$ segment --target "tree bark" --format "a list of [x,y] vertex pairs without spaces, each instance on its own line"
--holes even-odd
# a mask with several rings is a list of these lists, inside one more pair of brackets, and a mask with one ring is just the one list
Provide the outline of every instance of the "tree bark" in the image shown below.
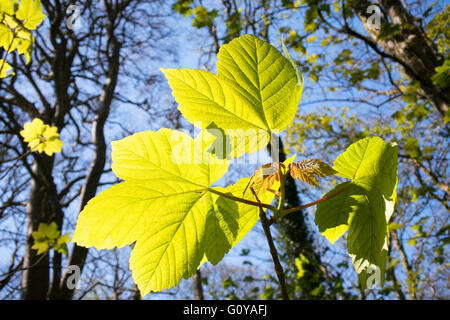
[[[38,256],[36,250],[32,249],[34,242],[32,232],[36,231],[40,223],[45,222],[49,223],[49,204],[48,191],[45,184],[44,179],[41,175],[51,173],[52,164],[50,158],[46,159],[42,156],[38,155],[35,157],[41,157],[40,165],[36,160],[33,165],[33,176],[31,180],[31,185],[30,194],[26,209],[27,219],[28,223],[27,227],[25,248],[22,278],[22,299],[31,300],[45,299],[49,288],[49,258],[48,253],[43,254]],[[41,163],[45,167],[40,167]]]
[[[80,206],[79,212],[81,212],[89,200],[93,198],[96,194],[98,185],[106,162],[106,146],[104,134],[104,126],[110,111],[119,72],[120,62],[120,53],[121,45],[114,36],[112,26],[108,34],[110,50],[109,62],[106,82],[99,100],[99,108],[93,124],[92,131],[93,140],[95,148],[94,155],[86,181],[82,188]],[[77,265],[82,272],[88,252],[88,248],[75,245],[69,258],[68,265]],[[65,272],[60,283],[60,291],[58,295],[58,299],[72,299],[75,290],[67,288],[67,281],[71,274]]]
[[[59,202],[57,189],[52,177],[53,163],[53,157],[49,157],[45,155],[36,154],[32,170],[30,194],[29,200],[27,204],[27,220],[28,222],[23,266],[22,281],[22,299],[45,299],[53,295],[52,291],[53,285],[49,287],[50,274],[49,276],[50,266],[49,255],[46,253],[38,256],[36,250],[32,248],[34,241],[32,233],[38,229],[40,223],[47,223],[56,222],[59,231],[62,226],[63,212]],[[59,280],[61,270],[61,254],[54,251],[52,261],[53,267],[52,280],[53,284]]]
[[391,24],[408,25],[408,28],[402,28],[395,34],[385,39],[379,40],[380,29],[374,28],[368,21],[368,17],[367,8],[372,4],[368,1],[355,1],[354,10],[364,25],[371,38],[367,38],[347,27],[345,31],[349,34],[357,37],[364,41],[379,54],[393,61],[398,63],[404,68],[405,72],[410,78],[419,82],[420,86],[420,93],[429,100],[443,118],[450,105],[450,87],[441,88],[440,86],[433,84],[431,77],[436,73],[435,68],[443,64],[444,60],[434,49],[432,42],[421,27],[417,23],[408,11],[399,0],[382,0],[381,3]]

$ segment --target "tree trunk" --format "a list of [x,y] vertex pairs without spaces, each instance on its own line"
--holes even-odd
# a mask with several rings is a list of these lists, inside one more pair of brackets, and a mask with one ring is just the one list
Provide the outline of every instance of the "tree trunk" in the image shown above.
[[[99,99],[99,108],[93,124],[92,131],[93,141],[95,146],[94,155],[88,175],[82,189],[81,196],[80,207],[79,211],[81,212],[90,199],[96,195],[97,188],[106,162],[106,146],[104,134],[104,126],[110,111],[119,72],[120,60],[120,53],[121,45],[114,36],[112,28],[108,34],[110,51],[108,70],[108,76],[102,93]],[[81,272],[83,269],[88,252],[87,248],[75,245],[67,265],[77,265]],[[69,289],[67,286],[67,280],[72,275],[65,271],[60,283],[60,292],[57,299],[72,299],[75,289]]]
[[[44,181],[43,174],[51,174],[52,163],[41,155],[36,155],[42,159],[39,164],[35,161],[32,168],[34,177],[31,180],[31,186],[29,199],[26,210],[28,223],[27,227],[25,249],[23,266],[24,270],[22,274],[22,298],[28,300],[46,299],[49,286],[49,257],[48,252],[38,256],[37,251],[31,248],[34,244],[34,240],[31,233],[37,230],[41,222],[49,223],[49,203],[48,190]],[[41,164],[45,164],[45,167],[41,167]]]
[[381,0],[383,7],[392,24],[407,25],[411,27],[407,28],[402,28],[395,34],[385,39],[379,40],[380,29],[374,28],[368,20],[367,8],[372,4],[367,1],[359,1],[355,2],[354,10],[361,20],[372,39],[365,38],[353,30],[346,30],[346,32],[363,40],[376,50],[378,45],[383,51],[377,52],[386,58],[398,63],[404,68],[405,72],[410,78],[419,82],[420,86],[420,93],[429,100],[443,118],[450,105],[450,87],[441,88],[440,86],[433,84],[431,77],[436,73],[435,68],[443,64],[444,60],[433,48],[432,42],[399,0]]

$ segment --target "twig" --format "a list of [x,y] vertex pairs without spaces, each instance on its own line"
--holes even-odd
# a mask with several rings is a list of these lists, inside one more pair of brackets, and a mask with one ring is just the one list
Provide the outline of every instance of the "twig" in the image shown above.
[[25,153],[21,155],[16,158],[12,159],[9,159],[6,161],[3,162],[15,161],[14,162],[10,167],[5,169],[4,173],[1,177],[0,175],[0,180],[1,180],[6,177],[9,172],[13,169],[14,169],[18,161],[22,159],[24,157],[30,154],[31,152],[31,150],[30,150]]
[[289,213],[302,210],[332,198],[336,196],[342,192],[350,186],[349,182],[346,186],[344,186],[338,190],[315,201],[308,203],[304,205],[288,209],[281,212],[280,217],[280,218],[288,214]]
[[[274,244],[270,229],[270,224],[266,216],[262,206],[259,206],[259,215],[264,231],[267,240],[274,265],[275,270],[279,281],[281,292],[283,300],[289,300],[285,281],[285,277],[283,269],[281,264],[279,260],[278,253]],[[261,203],[253,188],[251,186],[250,189],[257,203]]]

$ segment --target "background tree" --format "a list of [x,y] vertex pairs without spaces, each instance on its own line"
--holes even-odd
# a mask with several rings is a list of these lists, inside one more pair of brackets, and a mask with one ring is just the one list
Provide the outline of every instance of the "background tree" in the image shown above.
[[[76,215],[97,192],[99,188],[112,182],[102,176],[110,171],[107,153],[106,135],[113,133],[116,138],[124,135],[127,130],[138,130],[138,122],[131,122],[122,114],[131,110],[141,110],[141,116],[155,112],[150,106],[153,101],[152,88],[156,84],[157,77],[152,66],[162,52],[170,53],[170,47],[165,47],[155,52],[162,42],[169,40],[170,30],[165,24],[163,3],[158,1],[42,1],[42,7],[47,19],[36,35],[31,63],[26,65],[22,57],[15,57],[11,63],[15,72],[14,76],[1,82],[0,119],[3,127],[1,136],[2,208],[2,243],[10,245],[15,242],[16,250],[12,250],[11,263],[2,279],[2,287],[10,282],[14,291],[15,272],[22,271],[21,296],[25,299],[71,299],[74,291],[66,286],[70,273],[64,273],[65,264],[78,266],[81,271],[89,259],[87,249],[75,246],[70,250],[67,262],[61,253],[53,251],[38,255],[36,250],[32,248],[34,241],[32,235],[41,223],[55,222],[59,230],[66,229],[73,232]],[[38,117],[46,123],[57,127],[65,144],[63,152],[54,156],[28,152],[27,147],[19,135],[24,123]],[[76,4],[75,10],[69,10],[69,6]],[[78,211],[74,206],[79,201]],[[119,280],[115,278],[113,288]]]

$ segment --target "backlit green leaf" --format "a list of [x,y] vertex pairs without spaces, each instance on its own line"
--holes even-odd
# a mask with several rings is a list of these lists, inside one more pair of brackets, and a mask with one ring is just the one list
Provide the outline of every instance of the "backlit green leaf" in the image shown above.
[[332,244],[348,230],[348,250],[353,262],[353,266],[360,276],[361,285],[365,288],[372,273],[377,267],[381,278],[376,280],[383,282],[388,240],[387,224],[392,216],[396,199],[397,171],[397,147],[393,144],[386,143],[377,137],[363,139],[353,144],[335,160],[333,169],[341,176],[353,180],[337,187],[326,195],[342,190],[337,196],[318,204],[315,221],[321,231]]
[[[299,83],[297,75],[298,70],[294,69],[293,64],[271,45],[251,35],[247,35],[235,39],[221,48],[218,55],[217,70],[217,75],[206,71],[186,69],[162,69],[168,80],[174,96],[179,105],[179,109],[186,118],[197,127],[206,128],[213,122],[220,128],[224,130],[233,143],[236,138],[239,144],[245,144],[248,149],[242,148],[232,156],[240,156],[243,152],[252,153],[266,146],[269,141],[268,137],[274,132],[283,130],[294,118],[301,95],[303,83]],[[254,140],[244,142],[249,137]]]
[[349,224],[350,214],[358,210],[357,201],[355,197],[359,193],[355,191],[359,188],[355,185],[347,182],[339,185],[325,195],[325,196],[329,196],[341,190],[344,190],[337,195],[326,201],[320,202],[317,206],[317,211],[315,217],[315,222],[323,236],[324,236],[333,244],[348,230]]
[[56,223],[52,221],[50,224],[40,223],[37,231],[32,232],[32,236],[34,240],[32,248],[36,250],[38,255],[42,254],[46,252],[52,248],[56,251],[67,255],[67,248],[66,243],[71,240],[68,233],[60,237],[60,232]]
[[79,216],[73,240],[80,245],[88,247],[94,246],[98,249],[120,247],[136,242],[130,258],[130,265],[134,279],[143,295],[175,286],[183,278],[190,277],[197,269],[201,263],[207,260],[214,264],[218,263],[234,244],[238,242],[254,224],[253,220],[257,215],[257,208],[231,200],[222,196],[217,192],[236,194],[243,191],[242,183],[224,189],[210,186],[228,170],[228,163],[224,160],[219,160],[206,151],[208,144],[203,142],[201,134],[195,139],[179,131],[162,129],[156,132],[150,131],[138,133],[113,143],[113,170],[117,176],[127,180],[104,191],[90,201]]

